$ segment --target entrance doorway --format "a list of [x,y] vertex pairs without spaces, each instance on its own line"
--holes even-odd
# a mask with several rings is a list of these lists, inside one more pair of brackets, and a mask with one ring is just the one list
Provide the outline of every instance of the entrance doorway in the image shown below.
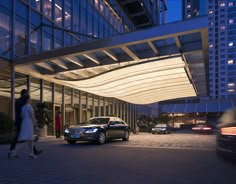
[[49,125],[47,131],[48,131],[48,135],[55,135],[55,123],[56,113],[60,111],[61,111],[61,105],[57,104],[54,104],[52,107],[51,115],[50,115],[52,119],[52,124]]

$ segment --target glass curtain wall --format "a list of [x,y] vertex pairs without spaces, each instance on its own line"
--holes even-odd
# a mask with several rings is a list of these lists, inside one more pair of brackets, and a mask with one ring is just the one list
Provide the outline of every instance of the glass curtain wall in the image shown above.
[[101,38],[115,35],[127,31],[124,27],[128,27],[130,31],[135,29],[133,26],[121,11],[115,12],[108,0],[87,0],[85,1],[71,0],[13,0],[11,1],[1,1],[0,8],[0,13],[1,17],[0,22],[0,56],[7,58],[13,58],[18,56],[29,55],[40,52],[57,48],[94,40]]

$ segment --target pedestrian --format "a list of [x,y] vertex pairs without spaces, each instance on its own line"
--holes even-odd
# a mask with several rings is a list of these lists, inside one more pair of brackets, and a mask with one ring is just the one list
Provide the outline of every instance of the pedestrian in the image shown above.
[[21,141],[28,143],[30,151],[29,157],[34,159],[38,157],[34,154],[34,148],[33,150],[34,144],[34,129],[37,129],[37,123],[32,105],[31,104],[31,99],[29,95],[24,98],[24,106],[22,107],[21,114],[22,120],[21,124],[21,128],[18,139],[18,142],[23,142]]
[[[21,115],[21,110],[24,104],[24,100],[27,95],[28,95],[28,91],[26,89],[22,89],[20,94],[21,94],[20,98],[16,100],[15,105],[15,135],[10,147],[10,152],[9,150],[8,157],[9,159],[13,158],[17,158],[16,151],[15,152],[17,141],[18,143],[18,138],[20,133],[22,120]],[[41,151],[43,150],[37,150],[35,146],[34,147],[34,154],[37,155],[43,152]]]
[[61,138],[61,113],[62,112],[58,111],[56,117],[56,125],[55,123],[56,127],[55,125],[56,133],[56,138]]

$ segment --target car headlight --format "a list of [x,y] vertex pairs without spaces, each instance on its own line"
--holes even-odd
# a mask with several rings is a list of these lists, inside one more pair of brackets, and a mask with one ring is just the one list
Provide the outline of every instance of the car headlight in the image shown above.
[[152,131],[155,131],[155,128],[152,128]]
[[97,132],[98,129],[96,128],[92,128],[87,130],[86,129],[85,133],[93,133]]
[[66,130],[65,128],[65,133],[70,133],[68,127]]

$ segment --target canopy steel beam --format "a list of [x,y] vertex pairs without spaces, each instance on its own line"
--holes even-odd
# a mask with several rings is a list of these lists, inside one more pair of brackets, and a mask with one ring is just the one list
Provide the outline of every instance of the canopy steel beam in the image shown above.
[[101,39],[91,42],[69,47],[56,49],[28,56],[17,57],[12,61],[17,65],[26,65],[32,63],[37,63],[42,62],[45,60],[51,60],[51,59],[77,55],[80,54],[87,54],[91,52],[99,51],[114,48],[126,47],[130,45],[142,43],[146,43],[149,41],[161,40],[166,38],[199,32],[205,29],[206,31],[208,28],[208,16],[204,16],[193,19],[190,19],[180,22],[155,27],[148,29],[138,31],[116,36],[111,38],[107,38]]

